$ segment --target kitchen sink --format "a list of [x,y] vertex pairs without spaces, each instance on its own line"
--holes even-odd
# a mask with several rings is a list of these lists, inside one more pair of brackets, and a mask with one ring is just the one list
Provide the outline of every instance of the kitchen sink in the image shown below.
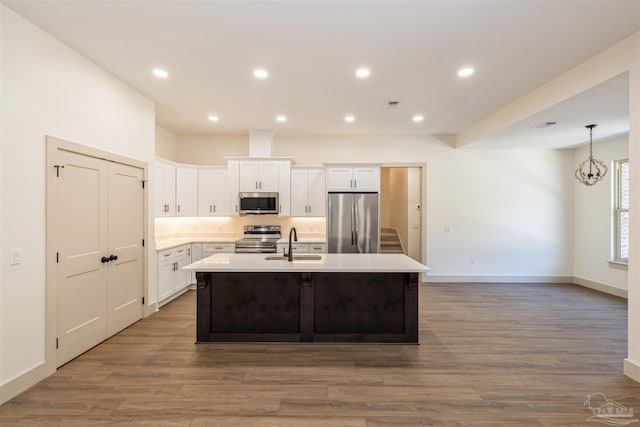
[[[323,258],[319,255],[293,255],[293,260],[296,261],[307,260],[305,261],[316,260],[320,260]],[[279,256],[268,256],[264,259],[269,260],[288,260],[288,256],[277,255]]]

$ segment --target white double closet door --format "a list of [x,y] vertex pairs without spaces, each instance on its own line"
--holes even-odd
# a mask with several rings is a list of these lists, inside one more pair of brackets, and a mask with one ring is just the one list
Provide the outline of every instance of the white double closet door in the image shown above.
[[55,210],[58,248],[57,281],[57,366],[60,366],[140,319],[142,315],[143,275],[144,199],[142,181],[145,172],[140,168],[101,159],[59,149],[57,155],[58,175],[53,181],[56,188]]

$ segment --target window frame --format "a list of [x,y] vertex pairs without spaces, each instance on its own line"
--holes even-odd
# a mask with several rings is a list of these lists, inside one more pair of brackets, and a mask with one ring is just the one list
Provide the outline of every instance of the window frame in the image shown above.
[[629,208],[621,208],[622,190],[622,165],[627,164],[627,166],[629,162],[628,158],[614,161],[613,170],[614,168],[613,191],[613,201],[612,220],[613,224],[612,255],[612,262],[621,264],[628,265],[628,258],[621,258],[621,250],[622,244],[621,240],[620,225],[621,217],[624,212],[628,214]]

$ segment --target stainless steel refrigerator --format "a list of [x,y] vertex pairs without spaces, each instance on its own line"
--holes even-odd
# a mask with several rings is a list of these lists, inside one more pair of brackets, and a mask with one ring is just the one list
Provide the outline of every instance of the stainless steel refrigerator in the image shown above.
[[327,234],[328,246],[328,253],[378,253],[380,245],[379,232],[379,193],[328,193],[328,202]]

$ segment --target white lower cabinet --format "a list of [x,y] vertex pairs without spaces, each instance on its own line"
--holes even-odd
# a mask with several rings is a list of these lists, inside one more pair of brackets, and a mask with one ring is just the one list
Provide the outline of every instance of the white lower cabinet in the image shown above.
[[[292,244],[292,253],[326,253],[326,243],[300,243],[296,242]],[[277,243],[277,250],[278,254],[288,253],[288,243]]]
[[165,250],[158,253],[158,303],[161,305],[169,301],[172,297],[185,288],[190,284],[191,273],[183,271],[180,269],[190,263],[191,253],[191,245],[184,245],[174,248]]

